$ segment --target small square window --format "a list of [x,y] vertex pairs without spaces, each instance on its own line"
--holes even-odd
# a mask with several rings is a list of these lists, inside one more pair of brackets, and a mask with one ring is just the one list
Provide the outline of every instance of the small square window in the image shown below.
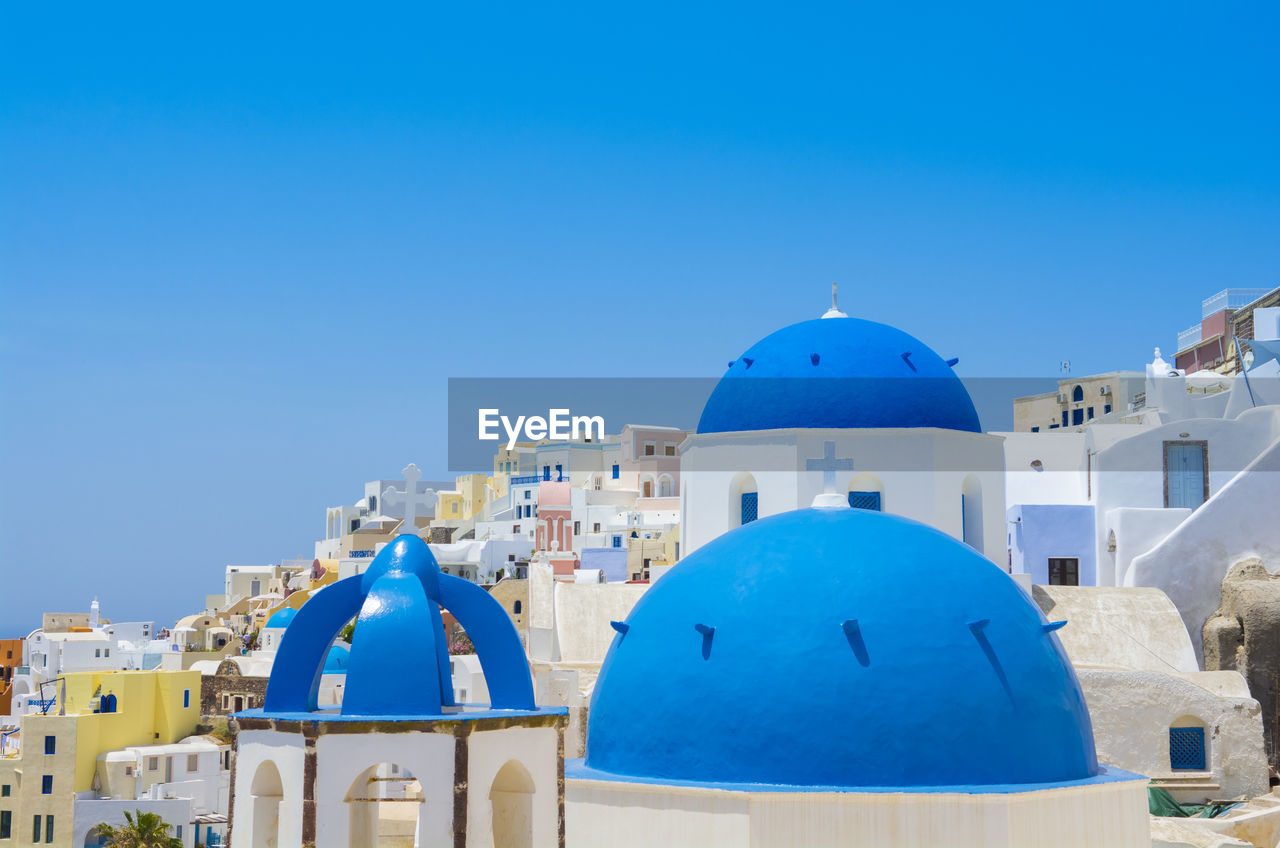
[[656,443],[651,441],[644,443],[644,456],[654,456],[656,453]]
[[95,658],[101,658],[101,649],[95,649]]
[[154,756],[147,758],[147,769],[150,771],[157,771],[159,768],[159,758]]
[[1172,770],[1188,770],[1203,771],[1205,767],[1204,727],[1180,727],[1169,729],[1170,753],[1170,765]]
[[665,456],[672,457],[676,456],[676,445],[670,443],[664,444],[664,450]]
[[104,649],[104,658],[109,658],[110,654],[110,650],[111,649],[108,648]]

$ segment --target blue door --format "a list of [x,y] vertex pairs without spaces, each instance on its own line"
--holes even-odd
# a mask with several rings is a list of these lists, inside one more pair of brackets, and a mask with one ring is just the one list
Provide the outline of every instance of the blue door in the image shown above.
[[1167,493],[1167,506],[1171,508],[1187,508],[1194,509],[1204,503],[1206,482],[1204,447],[1197,444],[1166,444]]
[[758,515],[758,493],[752,492],[741,494],[741,524],[749,523],[757,519]]

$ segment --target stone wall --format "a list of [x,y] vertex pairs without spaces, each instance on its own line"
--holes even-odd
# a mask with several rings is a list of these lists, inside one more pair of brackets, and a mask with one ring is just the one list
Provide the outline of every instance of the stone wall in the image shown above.
[[1265,733],[1267,758],[1273,768],[1279,765],[1277,754],[1280,731],[1280,576],[1270,574],[1260,559],[1253,558],[1238,563],[1231,568],[1222,582],[1220,607],[1204,624],[1203,637],[1205,669],[1236,670],[1245,677],[1252,695],[1260,703]]

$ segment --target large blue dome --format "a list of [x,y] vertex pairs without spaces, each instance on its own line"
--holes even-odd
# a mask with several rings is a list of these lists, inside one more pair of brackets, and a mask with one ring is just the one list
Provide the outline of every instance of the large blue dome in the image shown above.
[[704,406],[696,432],[701,433],[791,428],[879,428],[932,427],[977,432],[982,430],[972,400],[951,366],[920,340],[890,326],[856,318],[838,317],[811,320],[788,326],[762,339],[731,364]]
[[1077,678],[1056,636],[1030,598],[1000,569],[964,544],[923,524],[873,511],[839,508],[799,510],[768,517],[731,531],[691,554],[645,593],[613,640],[590,706],[586,767],[601,772],[644,779],[834,787],[912,787],[1046,783],[1085,779],[1098,773],[1090,720]]

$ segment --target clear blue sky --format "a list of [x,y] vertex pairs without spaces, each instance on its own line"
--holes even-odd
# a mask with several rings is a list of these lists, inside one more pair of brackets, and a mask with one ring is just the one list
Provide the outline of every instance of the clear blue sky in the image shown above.
[[467,5],[468,12],[354,5],[7,4],[0,25],[0,635],[25,635],[45,609],[85,609],[96,593],[109,617],[171,622],[221,589],[223,565],[310,555],[326,506],[355,500],[365,479],[395,476],[408,459],[443,477],[445,378],[455,375],[712,375],[769,330],[822,312],[830,280],[841,280],[845,311],[903,327],[978,376],[1054,375],[1062,358],[1078,373],[1140,366],[1199,317],[1199,299],[1222,288],[1280,283],[1279,17],[1274,4],[907,5],[577,4]]

